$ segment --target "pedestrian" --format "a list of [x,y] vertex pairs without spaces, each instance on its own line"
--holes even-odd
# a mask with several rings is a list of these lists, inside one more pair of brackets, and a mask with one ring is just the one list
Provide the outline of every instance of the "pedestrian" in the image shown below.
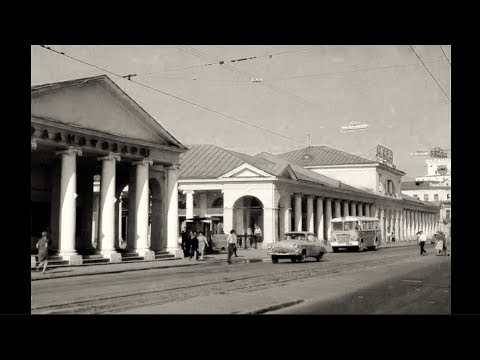
[[227,238],[228,250],[228,256],[227,260],[230,265],[232,262],[231,258],[235,251],[235,247],[237,240],[237,238],[235,230],[231,230],[230,233]]
[[255,223],[254,238],[255,244],[255,249],[257,249],[257,243],[261,241],[262,239],[262,232],[260,228]]
[[199,242],[197,236],[197,232],[193,232],[193,235],[191,239],[190,260],[195,256],[197,261],[199,258],[199,251],[198,253]]
[[203,257],[206,246],[208,246],[208,241],[206,237],[204,236],[202,232],[200,232],[197,238],[198,242],[199,260],[204,260],[204,258]]
[[395,243],[395,228],[391,233],[391,237],[392,243]]
[[[247,238],[250,244],[250,246],[252,246],[253,232],[250,226],[249,228],[248,226],[247,231]],[[247,239],[245,242],[245,249],[247,249]]]
[[436,235],[435,233],[436,245],[435,243],[436,256],[439,256],[443,254],[444,244],[444,238],[439,230]]
[[422,232],[424,231],[420,231],[416,234],[418,234],[417,240],[418,238],[418,243],[420,246],[420,255],[423,255],[425,252],[425,255],[429,255],[428,254],[424,248],[427,240],[426,235]]
[[182,248],[184,251],[184,257],[188,257],[190,256],[191,240],[191,233],[190,231],[186,229],[183,233],[182,231]]
[[37,267],[36,268],[37,273],[42,265],[43,265],[43,269],[42,273],[45,273],[47,265],[48,265],[48,250],[49,242],[47,237],[48,233],[44,230],[41,234],[42,237],[40,238],[36,244],[36,248],[38,249],[38,259],[39,263]]
[[[450,256],[448,255],[447,246],[447,238],[446,236],[443,232],[441,233],[443,237],[443,252],[445,256]],[[450,239],[450,236],[449,237]]]

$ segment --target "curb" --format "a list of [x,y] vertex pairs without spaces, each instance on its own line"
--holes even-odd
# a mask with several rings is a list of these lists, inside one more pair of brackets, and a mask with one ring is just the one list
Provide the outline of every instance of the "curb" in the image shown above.
[[299,299],[297,300],[289,301],[284,303],[276,304],[261,308],[254,310],[238,312],[233,313],[231,314],[240,315],[255,315],[262,314],[268,312],[277,310],[295,305],[304,302],[304,299]]

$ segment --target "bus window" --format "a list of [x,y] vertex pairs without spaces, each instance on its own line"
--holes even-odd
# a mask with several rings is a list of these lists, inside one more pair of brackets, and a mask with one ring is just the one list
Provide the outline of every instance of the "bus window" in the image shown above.
[[357,225],[355,221],[347,221],[345,222],[344,223],[344,229],[345,231],[350,230],[354,230],[356,226]]
[[343,223],[341,222],[333,222],[332,225],[332,230],[335,231],[343,231]]

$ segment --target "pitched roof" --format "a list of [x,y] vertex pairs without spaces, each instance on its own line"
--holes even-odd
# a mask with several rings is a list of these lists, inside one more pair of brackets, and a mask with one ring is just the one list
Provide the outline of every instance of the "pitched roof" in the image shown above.
[[339,150],[325,146],[312,146],[276,155],[290,162],[303,166],[321,166],[334,165],[357,164],[376,164],[377,162],[373,161]]
[[415,203],[421,205],[426,205],[432,207],[438,207],[438,205],[437,205],[432,202],[430,202],[422,201],[414,197],[409,196],[402,193],[401,196],[404,201]]
[[157,131],[162,134],[165,139],[169,141],[171,145],[184,150],[187,148],[171,134],[155,119],[148,113],[134,100],[114,81],[106,75],[99,75],[90,77],[59,82],[35,85],[31,87],[31,95],[36,96],[48,91],[50,91],[65,87],[82,85],[91,82],[102,82],[108,86],[132,105],[143,115],[145,120],[154,126]]
[[401,182],[401,190],[429,190],[446,189],[450,190],[451,186],[442,185],[442,183],[430,181],[408,181],[404,182]]

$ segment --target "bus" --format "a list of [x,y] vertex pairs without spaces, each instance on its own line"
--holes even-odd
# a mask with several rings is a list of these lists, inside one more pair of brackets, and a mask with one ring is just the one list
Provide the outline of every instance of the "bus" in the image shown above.
[[376,250],[381,245],[382,241],[379,219],[374,217],[354,216],[347,216],[349,217],[334,218],[331,220],[332,226],[331,241],[330,241],[333,251],[337,252],[340,248],[355,249],[361,252],[367,249]]

